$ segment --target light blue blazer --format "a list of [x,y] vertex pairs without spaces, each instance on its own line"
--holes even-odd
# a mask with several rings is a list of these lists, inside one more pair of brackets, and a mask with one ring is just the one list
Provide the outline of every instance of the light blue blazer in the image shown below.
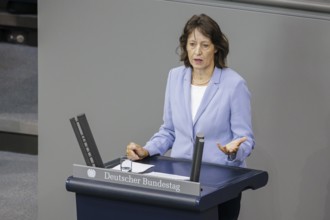
[[[162,155],[171,148],[171,157],[180,158],[192,159],[194,142],[196,134],[200,132],[204,134],[205,140],[204,144],[203,161],[212,163],[246,167],[245,160],[250,154],[254,146],[254,137],[252,129],[251,116],[250,94],[245,81],[238,73],[229,68],[220,69],[216,67],[206,90],[194,120],[192,120],[191,107],[191,79],[192,71],[190,67],[181,66],[170,70],[166,88],[163,118],[163,123],[158,132],[154,134],[144,147],[148,150],[151,156],[158,154]],[[240,147],[235,160],[231,161],[227,160],[227,155],[218,149],[217,143],[224,145],[235,139],[244,136],[248,138]]]

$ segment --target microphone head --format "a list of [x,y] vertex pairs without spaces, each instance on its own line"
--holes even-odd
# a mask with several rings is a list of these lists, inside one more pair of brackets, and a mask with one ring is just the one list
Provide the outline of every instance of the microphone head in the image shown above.
[[202,132],[198,132],[196,135],[197,138],[203,138],[204,140],[204,134]]

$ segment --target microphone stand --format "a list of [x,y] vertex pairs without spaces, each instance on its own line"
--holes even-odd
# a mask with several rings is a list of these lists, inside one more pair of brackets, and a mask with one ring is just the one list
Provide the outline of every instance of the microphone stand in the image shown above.
[[200,172],[202,159],[204,144],[204,134],[202,133],[197,133],[194,148],[192,166],[190,178],[190,181],[197,182],[199,182]]

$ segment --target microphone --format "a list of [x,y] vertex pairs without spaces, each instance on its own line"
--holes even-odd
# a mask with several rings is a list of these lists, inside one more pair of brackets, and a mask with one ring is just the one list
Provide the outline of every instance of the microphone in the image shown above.
[[194,148],[192,166],[190,178],[190,181],[197,182],[199,182],[200,173],[202,157],[203,153],[204,143],[204,134],[202,133],[197,133]]

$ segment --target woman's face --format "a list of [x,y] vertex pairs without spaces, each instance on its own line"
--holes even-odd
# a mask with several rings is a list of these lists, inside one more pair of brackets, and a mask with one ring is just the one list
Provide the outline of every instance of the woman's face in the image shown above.
[[189,61],[194,70],[201,71],[213,71],[214,65],[214,56],[217,51],[215,49],[214,45],[210,39],[202,34],[198,29],[196,29],[188,36],[186,49],[187,49]]

